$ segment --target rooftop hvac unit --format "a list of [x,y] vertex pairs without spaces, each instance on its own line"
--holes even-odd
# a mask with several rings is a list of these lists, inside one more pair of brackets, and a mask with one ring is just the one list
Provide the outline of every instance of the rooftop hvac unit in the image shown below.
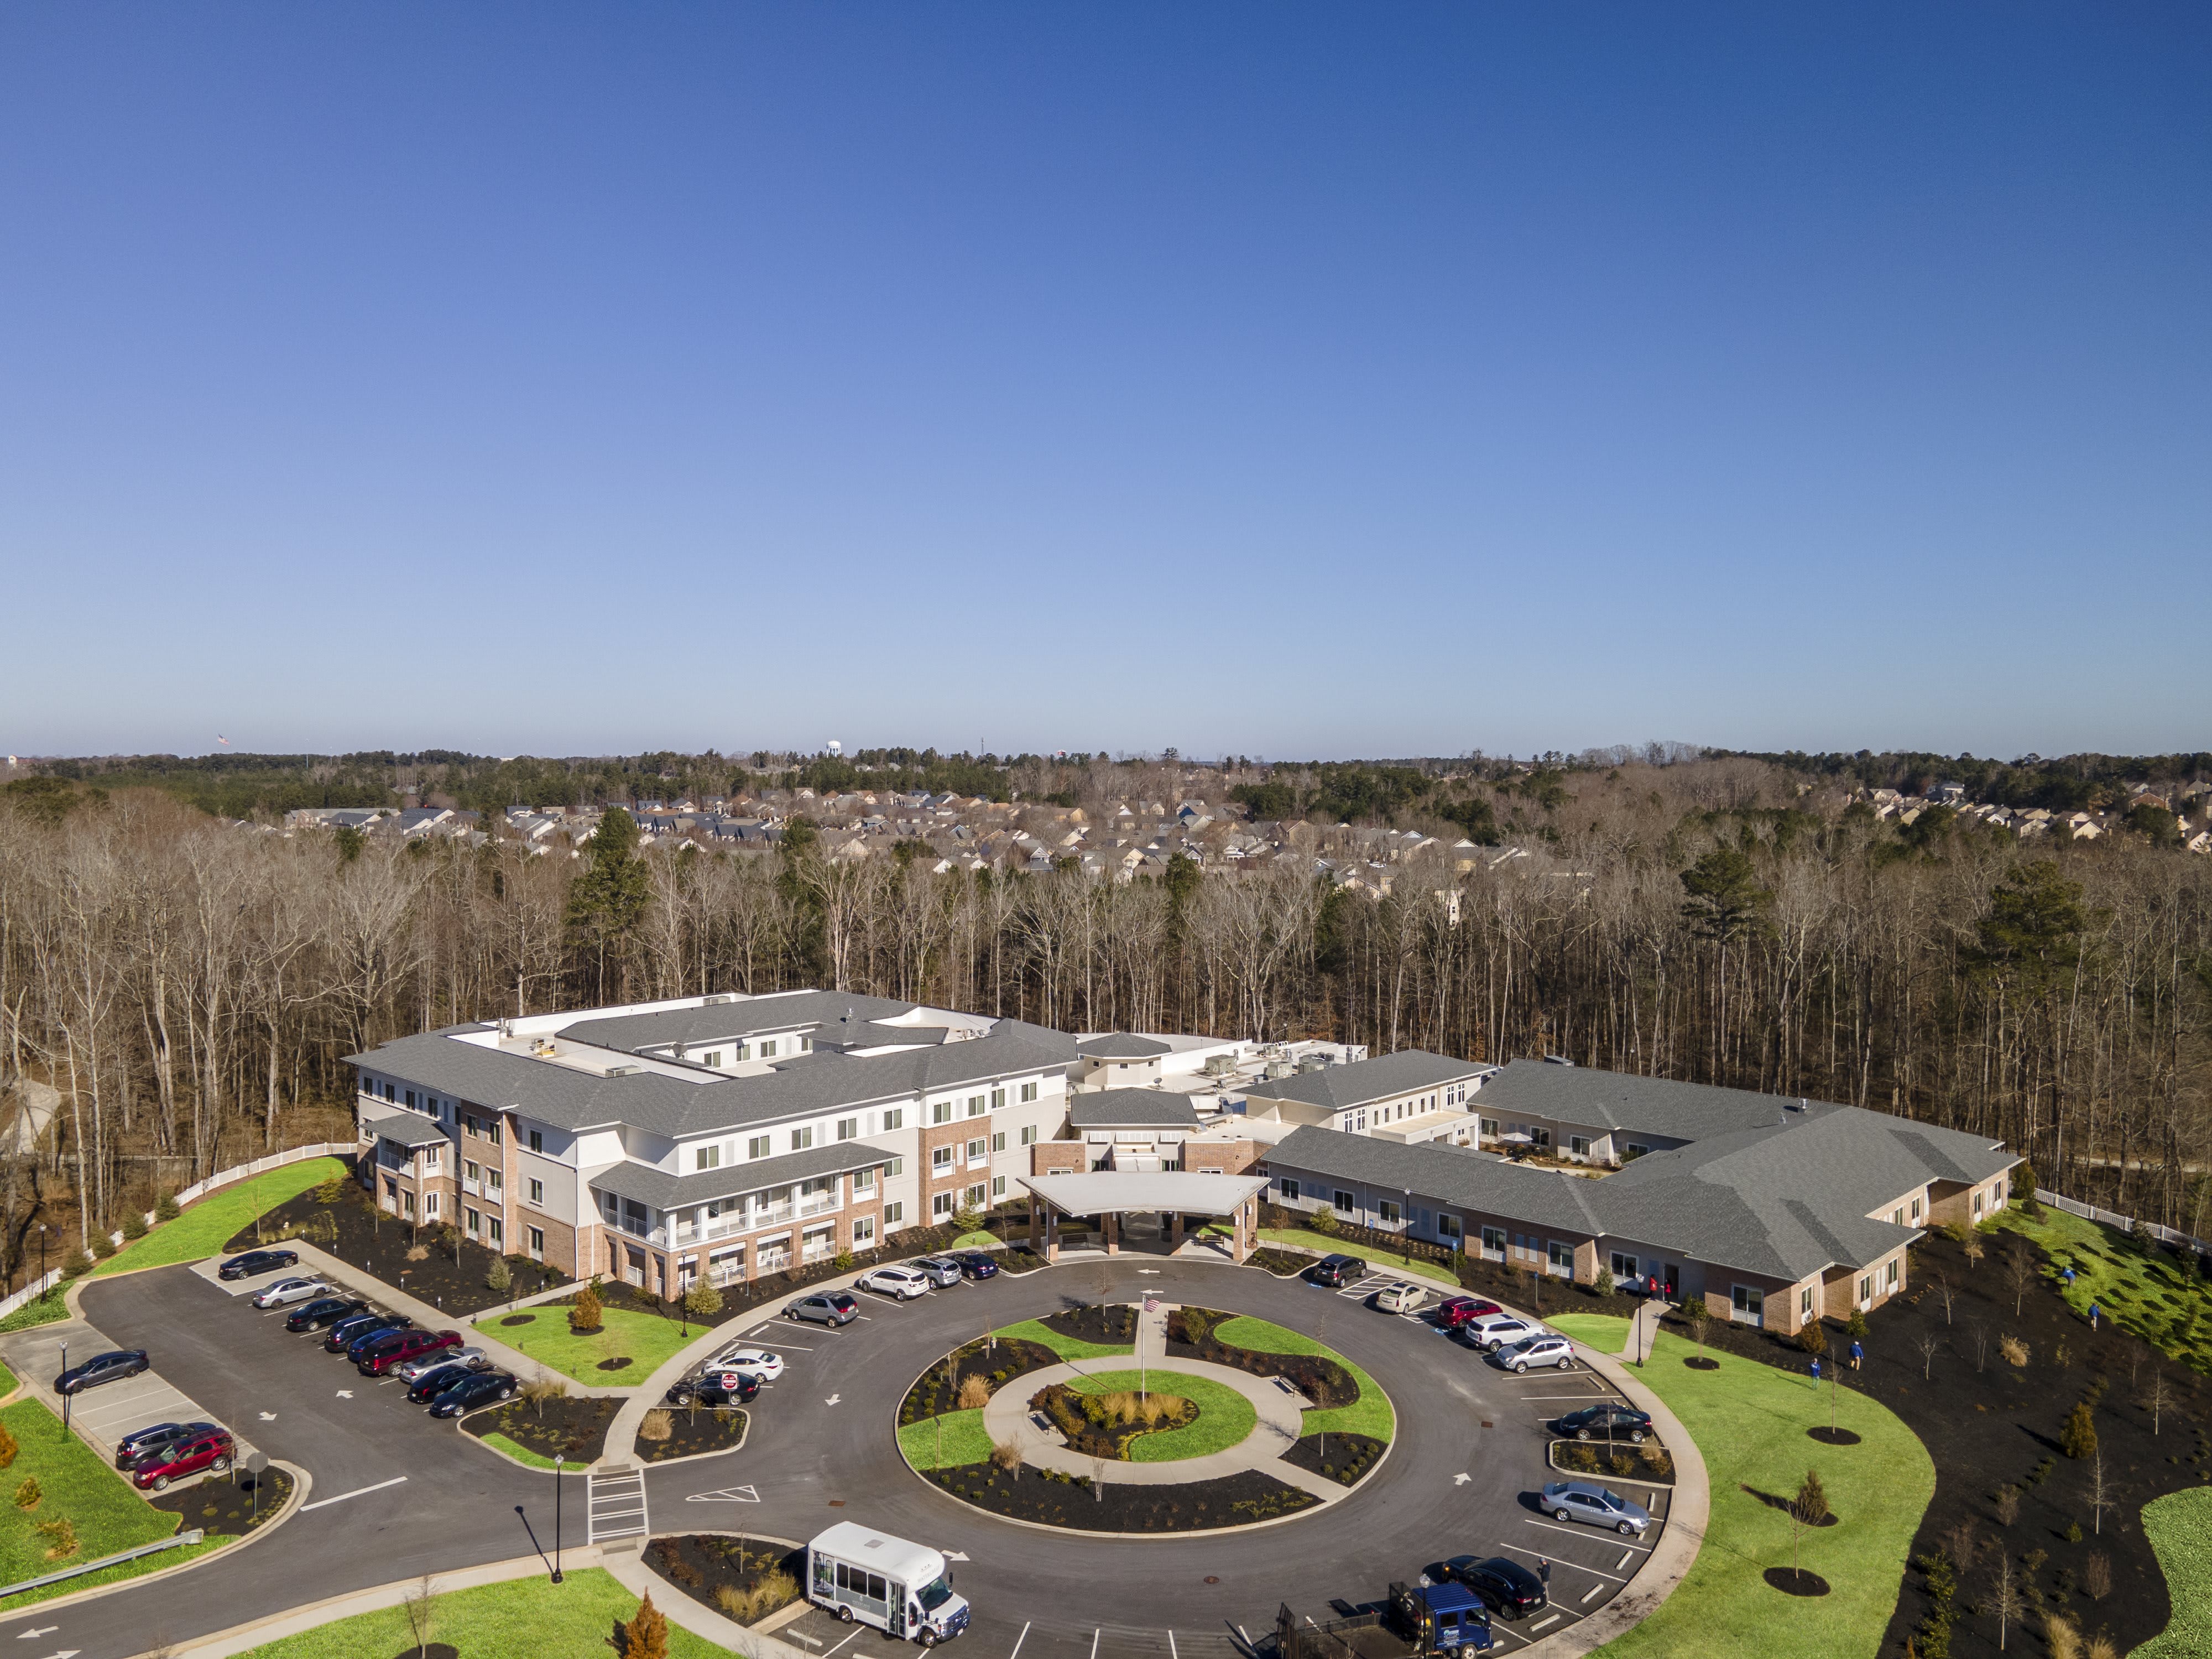
[[643,1068],[635,1065],[623,1064],[610,1066],[605,1075],[610,1078],[619,1078],[639,1074]]
[[702,1006],[714,1006],[733,1003],[736,1000],[734,994],[720,994],[704,997]]
[[1271,1080],[1290,1077],[1295,1069],[1291,1062],[1285,1060],[1276,1059],[1268,1060],[1265,1067],[1265,1076]]
[[1317,1072],[1326,1067],[1329,1062],[1326,1056],[1316,1054],[1310,1054],[1301,1057],[1297,1062],[1297,1069],[1301,1073]]

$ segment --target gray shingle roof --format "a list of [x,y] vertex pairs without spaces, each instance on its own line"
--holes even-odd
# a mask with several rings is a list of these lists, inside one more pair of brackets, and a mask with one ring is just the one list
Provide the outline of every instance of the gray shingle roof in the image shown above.
[[613,1165],[588,1179],[590,1187],[660,1209],[682,1208],[823,1176],[844,1174],[886,1164],[894,1155],[868,1143],[854,1140],[688,1175],[676,1175],[641,1164],[627,1163]]
[[736,999],[731,1002],[580,1020],[561,1028],[561,1036],[632,1053],[681,1043],[690,1046],[737,1040],[757,1033],[785,1030],[839,1020],[849,1014],[861,1019],[879,1019],[909,1012],[916,1005],[849,993],[805,991]]
[[1073,1128],[1197,1127],[1197,1113],[1188,1096],[1158,1089],[1124,1088],[1077,1093],[1069,1097],[1069,1121]]
[[1454,1059],[1419,1050],[1405,1050],[1370,1059],[1249,1085],[1243,1091],[1249,1097],[1295,1100],[1333,1110],[1340,1110],[1477,1076],[1492,1068],[1479,1062]]
[[436,1120],[426,1115],[394,1106],[374,1107],[362,1106],[358,1115],[362,1127],[403,1146],[414,1147],[444,1144],[449,1138]]
[[618,1078],[602,1077],[550,1061],[430,1034],[401,1038],[346,1060],[487,1108],[512,1109],[533,1120],[569,1131],[625,1124],[672,1137],[702,1135],[1025,1073],[1058,1071],[1074,1056],[1072,1037],[1023,1022],[1003,1019],[981,1038],[875,1056],[819,1054],[799,1057],[760,1076],[720,1079],[702,1072],[700,1082],[645,1071]]
[[1402,1144],[1316,1126],[1303,1126],[1270,1149],[1264,1161],[1270,1172],[1304,1172],[1362,1183],[1381,1191],[1407,1191],[1460,1207],[1586,1234],[1602,1231],[1589,1205],[1598,1182],[1549,1170],[1519,1167],[1486,1152],[1437,1143]]
[[[1484,1116],[1505,1116],[1517,1111],[1532,1117],[1683,1140],[1777,1124],[1785,1104],[1796,1104],[1794,1097],[1522,1059],[1512,1062],[1486,1079],[1476,1103]],[[1825,1103],[1813,1102],[1808,1111],[1834,1109]]]
[[1077,1045],[1079,1054],[1089,1058],[1137,1060],[1153,1058],[1170,1052],[1170,1045],[1158,1040],[1127,1033],[1115,1032],[1079,1039]]

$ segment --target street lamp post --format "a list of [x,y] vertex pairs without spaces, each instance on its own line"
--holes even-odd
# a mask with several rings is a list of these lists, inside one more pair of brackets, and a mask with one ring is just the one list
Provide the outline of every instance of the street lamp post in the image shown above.
[[[70,1407],[73,1395],[71,1390],[64,1389],[62,1394],[62,1425],[65,1439],[70,1437]],[[68,1355],[69,1345],[65,1338],[61,1344],[62,1369],[64,1377],[69,1369]]]
[[562,1454],[557,1449],[554,1459],[556,1479],[556,1546],[550,1583],[556,1585],[564,1581],[561,1565],[562,1542],[562,1480],[563,1461]]

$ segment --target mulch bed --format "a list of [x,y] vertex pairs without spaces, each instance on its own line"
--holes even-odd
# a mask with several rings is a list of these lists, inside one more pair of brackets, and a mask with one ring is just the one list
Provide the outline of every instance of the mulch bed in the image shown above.
[[1188,1426],[1198,1416],[1197,1407],[1189,1400],[1154,1391],[1154,1400],[1180,1399],[1182,1412],[1149,1425],[1140,1420],[1115,1424],[1092,1422],[1085,1413],[1082,1403],[1086,1397],[1066,1385],[1055,1383],[1039,1390],[1028,1402],[1029,1410],[1042,1413],[1063,1433],[1068,1449],[1077,1455],[1113,1461],[1125,1460],[1130,1443],[1150,1433]]
[[[495,1253],[456,1232],[445,1243],[440,1228],[415,1228],[377,1208],[366,1194],[349,1178],[337,1203],[324,1202],[312,1188],[265,1213],[259,1230],[263,1243],[295,1236],[420,1300],[455,1316],[467,1316],[568,1281],[559,1270],[523,1256],[508,1256],[511,1289],[495,1292],[486,1283]],[[249,1224],[227,1243],[227,1253],[255,1247],[255,1229]]]
[[1831,1586],[1824,1578],[1808,1571],[1782,1567],[1766,1569],[1761,1577],[1768,1585],[1788,1595],[1802,1597],[1818,1597],[1830,1594]]
[[[794,1599],[804,1581],[806,1553],[772,1541],[714,1534],[679,1534],[654,1538],[643,1553],[647,1566],[693,1599],[724,1615],[751,1624]],[[791,1579],[792,1594],[778,1600],[763,1583],[778,1572]]]
[[648,1440],[641,1429],[635,1443],[635,1455],[645,1462],[660,1462],[683,1457],[725,1451],[736,1448],[744,1440],[749,1414],[739,1407],[703,1408],[666,1407],[671,1430],[669,1438],[660,1441]]
[[1018,1339],[1001,1339],[988,1346],[981,1339],[956,1351],[950,1370],[944,1360],[933,1366],[909,1389],[901,1407],[901,1426],[957,1409],[957,1386],[951,1379],[981,1375],[988,1380],[993,1390],[1023,1375],[1062,1363],[1056,1353],[1042,1345]]
[[1038,1270],[1048,1265],[1042,1256],[1031,1251],[1025,1246],[1013,1246],[996,1253],[1002,1273],[1018,1275]]
[[[1570,1477],[1672,1485],[1674,1479],[1673,1461],[1654,1437],[1640,1448],[1625,1441],[1613,1443],[1564,1441],[1552,1441],[1547,1455],[1552,1467]],[[1646,1453],[1656,1453],[1667,1462],[1663,1473]],[[1617,1458],[1624,1467],[1615,1465]]]
[[1044,1317],[1039,1322],[1055,1334],[1088,1342],[1102,1345],[1134,1344],[1136,1312],[1133,1305],[1121,1304],[1079,1305]]
[[1341,1364],[1321,1356],[1262,1352],[1219,1342],[1211,1334],[1214,1327],[1234,1316],[1212,1310],[1186,1308],[1170,1311],[1166,1349],[1168,1356],[1224,1365],[1261,1376],[1279,1376],[1287,1380],[1317,1407],[1335,1407],[1352,1404],[1360,1393],[1358,1382]]
[[998,1516],[1084,1531],[1160,1534],[1201,1531],[1242,1525],[1304,1510],[1320,1501],[1312,1495],[1255,1470],[1209,1481],[1168,1486],[1104,1485],[1103,1494],[1094,1493],[1088,1476],[1060,1477],[1025,1467],[1011,1477],[987,1462],[934,1471],[924,1476],[955,1497]]
[[[1592,1287],[1546,1274],[1532,1274],[1482,1257],[1413,1240],[1408,1251],[1401,1236],[1345,1224],[1327,1235],[1306,1227],[1311,1248],[1326,1252],[1343,1252],[1363,1256],[1380,1272],[1389,1272],[1391,1262],[1407,1255],[1441,1266],[1455,1274],[1464,1291],[1538,1313],[1587,1312],[1632,1317],[1644,1299],[1615,1291],[1601,1297]],[[1263,1206],[1262,1224],[1278,1227],[1303,1227],[1307,1212]],[[1302,1260],[1300,1268],[1312,1265]]]
[[607,1429],[623,1402],[617,1398],[568,1396],[544,1401],[541,1417],[539,1405],[520,1399],[465,1416],[460,1425],[465,1431],[480,1438],[495,1432],[538,1455],[550,1458],[557,1454],[570,1462],[589,1462],[601,1455]]
[[1371,1471],[1385,1449],[1386,1443],[1361,1435],[1333,1431],[1326,1436],[1312,1435],[1301,1438],[1282,1455],[1285,1462],[1351,1487]]
[[235,1470],[228,1475],[147,1496],[152,1507],[181,1516],[181,1530],[198,1527],[211,1536],[243,1537],[268,1522],[281,1509],[290,1495],[294,1481],[289,1474],[273,1465],[257,1478]]
[[1279,1278],[1294,1277],[1312,1266],[1314,1259],[1277,1249],[1263,1247],[1249,1257],[1246,1265],[1256,1267]]
[[[1899,1654],[1910,1634],[1923,1654],[1948,1605],[1952,1659],[1998,1659],[1997,1622],[1986,1606],[1999,1545],[2010,1553],[2033,1615],[2052,1609],[2075,1619],[2086,1636],[2106,1632],[2124,1654],[2163,1629],[2171,1615],[2166,1584],[2140,1525],[2140,1509],[2154,1498],[2212,1479],[2212,1382],[2107,1322],[2095,1333],[2041,1277],[2027,1289],[2017,1312],[2002,1267],[2014,1235],[1981,1235],[1985,1259],[1971,1263],[1960,1243],[1934,1234],[1914,1251],[1907,1291],[1870,1315],[1863,1370],[1839,1370],[1841,1385],[1875,1395],[1920,1437],[1936,1465],[1936,1491],[1912,1546],[1913,1563],[1881,1651]],[[1794,1340],[1730,1323],[1708,1322],[1705,1343],[1727,1364],[1730,1355],[1805,1374],[1809,1358]],[[2090,1401],[2109,1493],[2100,1536],[2090,1510],[2091,1461],[2064,1457],[2058,1443],[2068,1413],[2081,1400]],[[2155,1373],[2171,1394],[2154,1437],[2142,1394]],[[2000,1355],[1999,1339],[2010,1334],[2028,1344],[2029,1364],[2016,1368]],[[1928,1572],[1939,1553],[1956,1567],[1956,1592],[1943,1595],[1944,1571]],[[2016,1493],[2017,1516],[2008,1525],[1999,1516],[2000,1492]],[[2109,1591],[2093,1595],[2098,1556],[2109,1568]],[[1828,1360],[1850,1340],[1831,1328]],[[1686,1336],[1686,1321],[1670,1314],[1667,1328]],[[1937,1344],[1931,1358],[1920,1352],[1922,1340]],[[1947,1318],[1942,1280],[1953,1293]]]

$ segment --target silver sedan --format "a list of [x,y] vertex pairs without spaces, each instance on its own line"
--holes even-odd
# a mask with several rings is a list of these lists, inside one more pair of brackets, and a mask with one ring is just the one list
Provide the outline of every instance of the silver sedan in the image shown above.
[[252,1305],[263,1309],[272,1309],[332,1293],[332,1287],[319,1279],[306,1277],[288,1277],[268,1285],[252,1297]]
[[482,1348],[471,1345],[457,1348],[434,1351],[393,1367],[393,1374],[410,1386],[428,1372],[449,1365],[460,1364],[471,1370],[485,1370],[490,1364],[489,1357]]

